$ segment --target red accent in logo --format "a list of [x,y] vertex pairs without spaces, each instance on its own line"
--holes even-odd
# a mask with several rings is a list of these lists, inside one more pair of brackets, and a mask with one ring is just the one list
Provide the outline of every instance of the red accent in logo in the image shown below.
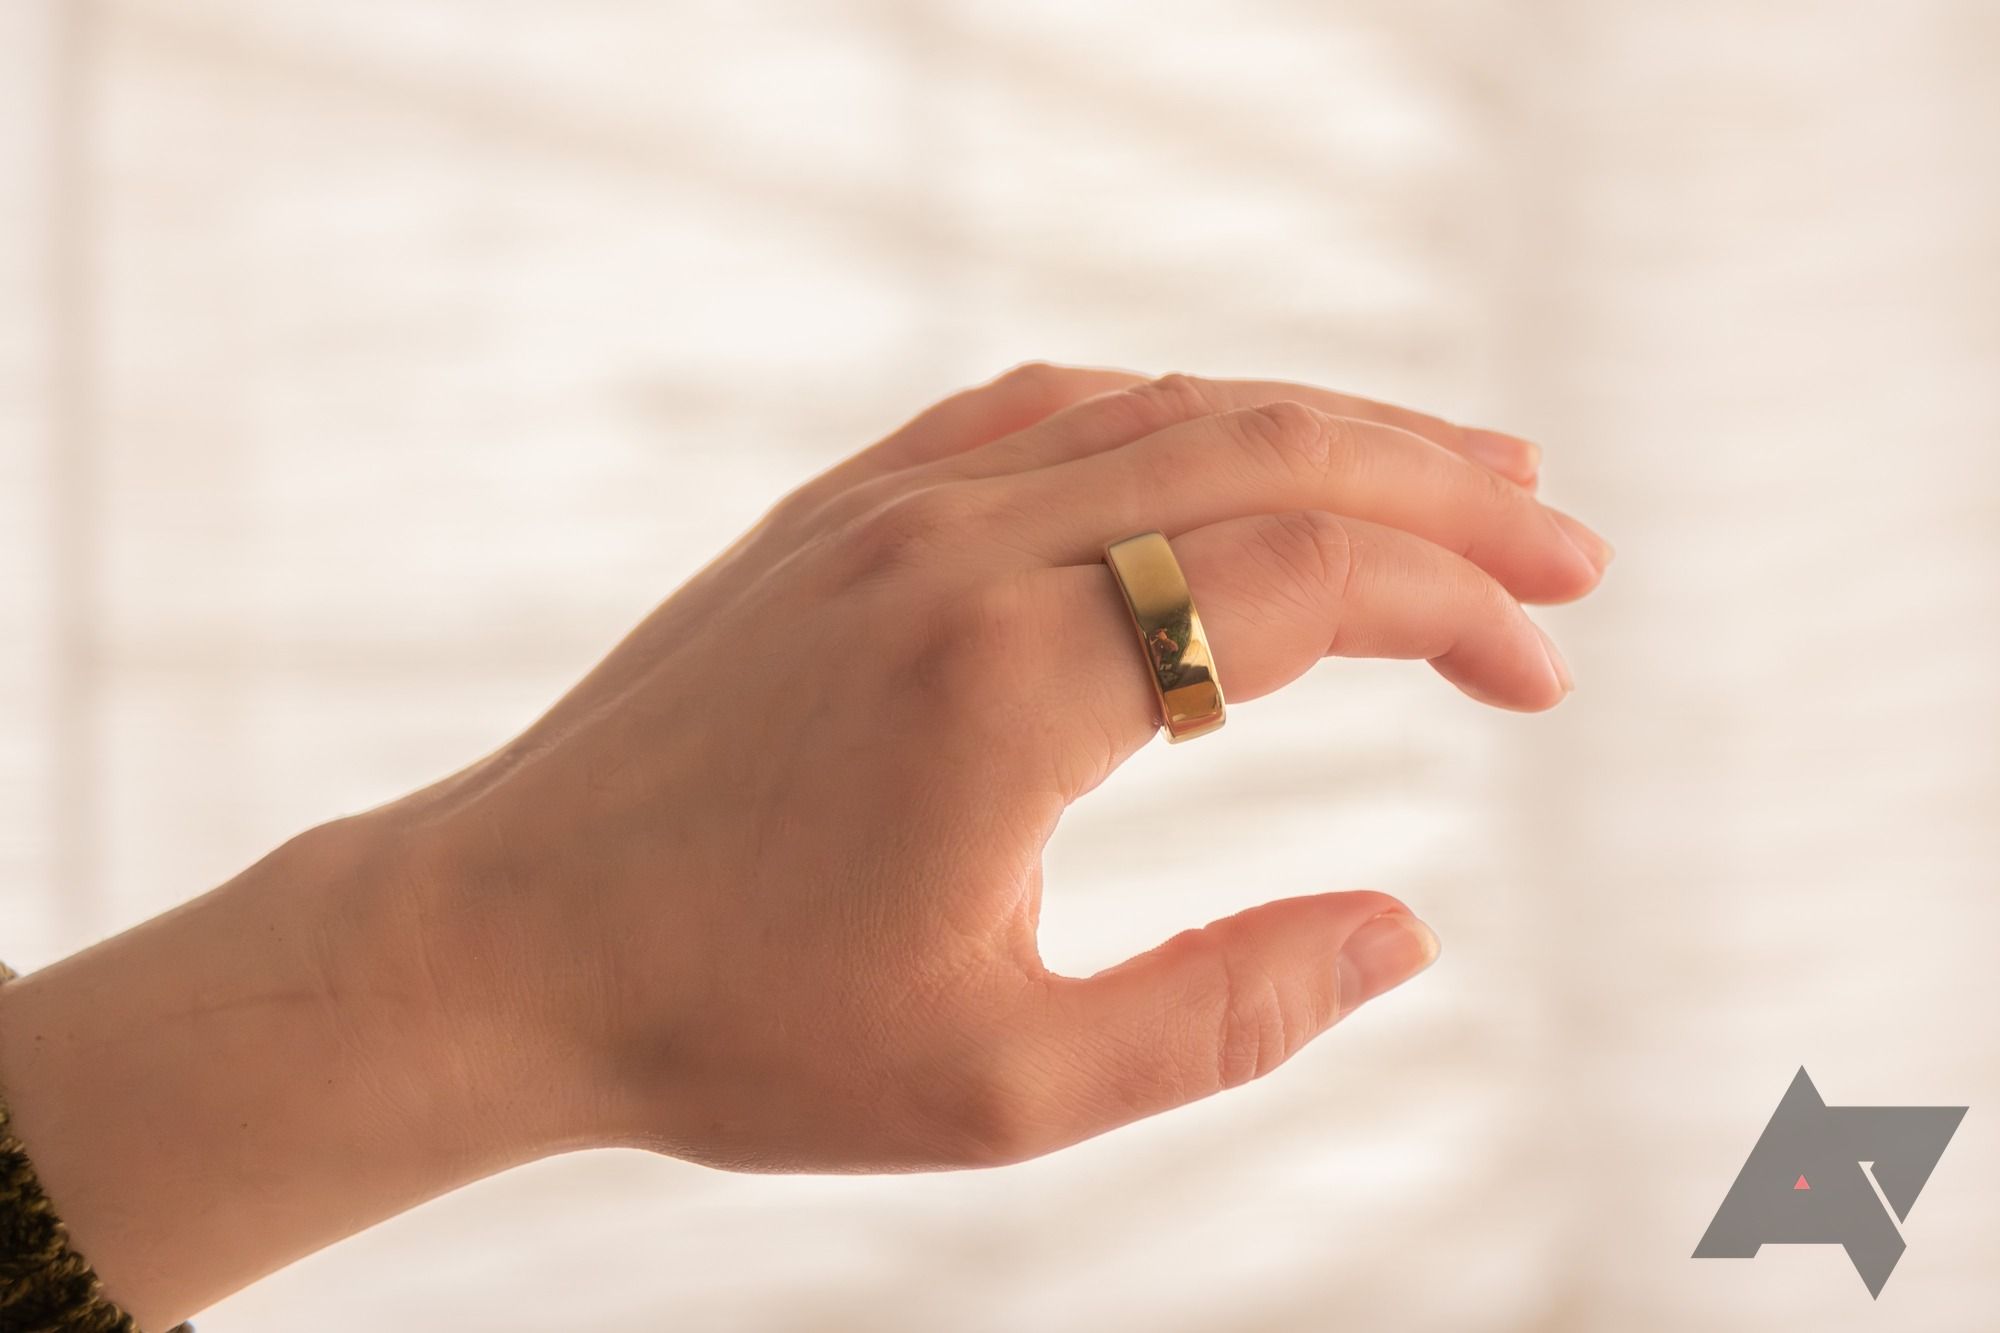
[[1793,1188],[1795,1191],[1804,1190],[1810,1190],[1810,1186],[1803,1174],[1798,1176]]

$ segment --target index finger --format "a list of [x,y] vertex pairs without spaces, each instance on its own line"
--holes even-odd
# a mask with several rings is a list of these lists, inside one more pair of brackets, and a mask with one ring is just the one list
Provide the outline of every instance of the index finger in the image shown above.
[[1215,379],[1173,374],[1150,379],[1132,376],[1130,382],[1076,401],[1031,425],[957,455],[941,464],[952,476],[970,479],[1030,471],[1111,449],[1190,419],[1282,401],[1298,401],[1334,416],[1391,426],[1423,437],[1531,491],[1537,484],[1541,450],[1533,443],[1507,433],[1460,425],[1430,414],[1317,386],[1262,379]]

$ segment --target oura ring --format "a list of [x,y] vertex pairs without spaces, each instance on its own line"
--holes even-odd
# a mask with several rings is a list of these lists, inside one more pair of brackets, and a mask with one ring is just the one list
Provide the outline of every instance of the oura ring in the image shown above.
[[1112,542],[1104,546],[1104,559],[1119,585],[1140,642],[1169,742],[1179,742],[1220,729],[1225,719],[1224,700],[1215,667],[1189,588],[1167,539],[1156,530]]

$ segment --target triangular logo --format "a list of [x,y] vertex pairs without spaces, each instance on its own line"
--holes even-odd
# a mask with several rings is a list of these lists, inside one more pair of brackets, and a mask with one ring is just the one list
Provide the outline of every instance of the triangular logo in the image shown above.
[[[1878,1295],[1906,1247],[1899,1228],[1966,1112],[1966,1107],[1827,1106],[1801,1067],[1694,1252],[1696,1258],[1750,1258],[1766,1244],[1841,1244],[1873,1297]],[[1788,1189],[1782,1183],[1789,1172],[1794,1182]],[[1810,1200],[1795,1196],[1810,1191]]]

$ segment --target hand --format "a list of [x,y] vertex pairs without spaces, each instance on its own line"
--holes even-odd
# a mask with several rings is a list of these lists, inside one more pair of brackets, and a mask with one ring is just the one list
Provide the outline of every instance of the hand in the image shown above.
[[1534,499],[1531,446],[1310,388],[1027,366],[942,404],[784,500],[754,531],[679,592],[518,742],[449,782],[380,813],[393,838],[423,843],[445,919],[483,923],[443,980],[447,993],[486,997],[543,992],[550,1041],[591,1058],[592,1136],[726,1167],[791,1170],[895,1170],[1006,1163],[1041,1153],[1268,1072],[1345,1012],[1430,962],[1436,942],[1395,900],[1374,892],[1277,901],[1190,933],[1092,979],[1052,976],[1037,956],[1041,852],[1064,810],[1155,734],[1156,708],[1102,543],[1155,527],[1172,536],[1234,703],[1275,691],[1328,653],[1427,659],[1474,698],[1514,709],[1545,709],[1567,692],[1566,668],[1518,603],[1572,599],[1595,585],[1609,551],[1593,533]]
[[1473,698],[1517,710],[1551,707],[1569,688],[1566,667],[1520,603],[1573,599],[1596,585],[1610,551],[1589,529],[1535,500],[1536,451],[1516,439],[1302,386],[1026,366],[947,401],[803,487],[671,598],[520,739],[430,789],[305,834],[214,893],[0,990],[0,1070],[16,1126],[70,1230],[118,1300],[148,1325],[178,1319],[280,1265],[482,1174],[568,1147],[638,1143],[702,1162],[745,1169],[890,1170],[997,1164],[1032,1156],[1268,1072],[1326,1026],[1431,961],[1436,939],[1392,897],[1344,892],[1275,901],[1201,928],[1091,978],[1053,976],[1038,960],[1039,854],[1064,810],[1155,734],[1155,702],[1101,544],[1156,527],[1172,537],[1233,705],[1276,690],[1326,654],[1424,658]]

